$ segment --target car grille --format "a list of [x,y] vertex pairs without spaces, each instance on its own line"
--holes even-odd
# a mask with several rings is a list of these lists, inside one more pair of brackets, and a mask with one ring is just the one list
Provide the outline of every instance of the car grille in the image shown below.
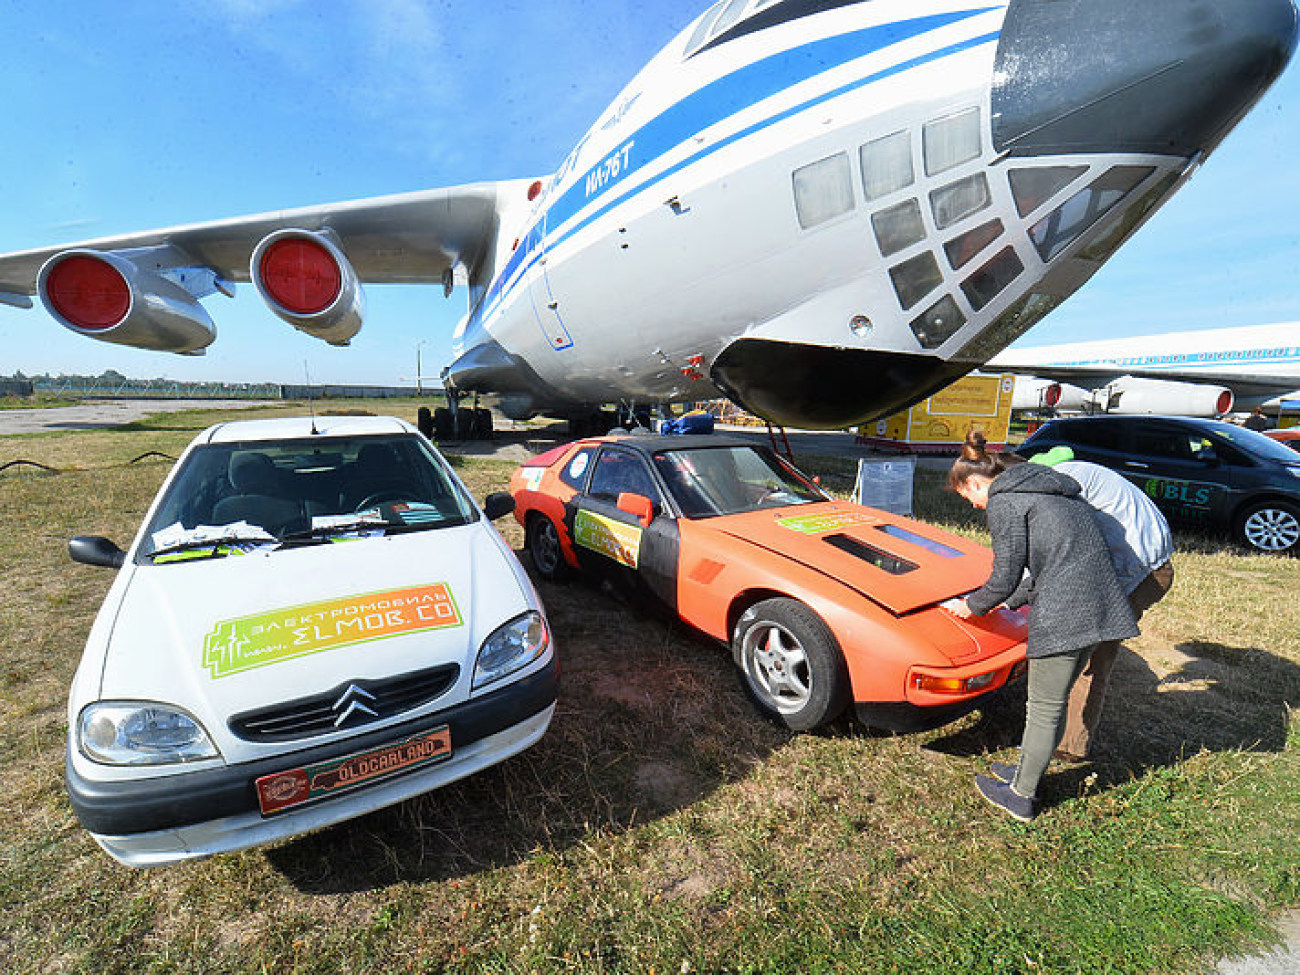
[[329,692],[235,715],[228,720],[229,727],[236,736],[248,741],[273,742],[292,740],[330,733],[345,728],[351,728],[389,718],[431,702],[442,695],[456,683],[460,668],[454,663],[383,679],[359,679],[342,684]]

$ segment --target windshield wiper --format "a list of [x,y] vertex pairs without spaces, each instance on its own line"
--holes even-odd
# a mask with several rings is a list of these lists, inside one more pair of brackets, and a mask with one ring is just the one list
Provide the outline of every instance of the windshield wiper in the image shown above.
[[275,544],[276,538],[265,534],[237,535],[208,539],[190,539],[160,548],[148,553],[148,557],[155,562],[164,557],[174,555],[182,555],[184,559],[194,559],[224,557],[229,554],[229,549],[249,546]]

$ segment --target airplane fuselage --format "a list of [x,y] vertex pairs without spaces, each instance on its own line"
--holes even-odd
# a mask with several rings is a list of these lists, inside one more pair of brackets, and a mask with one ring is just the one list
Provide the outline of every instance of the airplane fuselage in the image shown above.
[[[492,281],[477,281],[472,312],[458,333],[448,380],[457,389],[501,392],[506,409],[520,415],[612,400],[651,404],[706,399],[723,392],[763,417],[798,426],[844,426],[916,401],[997,353],[1083,284],[1148,215],[1167,198],[1263,89],[1241,89],[1213,121],[1193,117],[1204,107],[1184,106],[1172,116],[1110,123],[1072,118],[1075,101],[1087,116],[1086,92],[1036,91],[1023,76],[1037,71],[1040,86],[1060,85],[1063,68],[1042,58],[1071,58],[1070,24],[1042,0],[986,4],[890,0],[826,5],[788,1],[768,7],[764,24],[738,31],[762,10],[720,31],[709,22],[728,13],[721,3],[666,47],[625,89],[544,185],[517,236],[501,234]],[[1085,79],[1118,110],[1138,104],[1131,77],[1098,62]],[[1286,23],[1275,3],[1247,4],[1264,21]]]

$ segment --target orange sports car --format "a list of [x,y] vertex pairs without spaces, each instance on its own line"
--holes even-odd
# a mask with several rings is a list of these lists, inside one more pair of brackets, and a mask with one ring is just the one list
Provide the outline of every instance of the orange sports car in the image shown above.
[[707,436],[614,436],[580,440],[541,454],[515,471],[510,486],[533,566],[542,578],[557,581],[580,569],[626,582],[655,597],[689,624],[729,645],[746,688],[761,710],[799,731],[831,723],[851,705],[857,718],[868,726],[904,731],[940,726],[968,711],[1023,670],[1026,628],[1023,615],[1002,609],[982,618],[959,619],[939,604],[980,587],[993,561],[988,548],[908,518],[830,498],[812,481],[766,448],[738,438]]

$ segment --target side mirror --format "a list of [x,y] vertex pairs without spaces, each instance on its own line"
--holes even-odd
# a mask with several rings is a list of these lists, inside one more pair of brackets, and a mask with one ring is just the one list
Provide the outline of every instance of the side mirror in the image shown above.
[[649,498],[639,494],[628,492],[619,493],[617,501],[617,508],[621,511],[635,516],[642,527],[648,527],[654,519],[655,514],[653,502]]
[[511,494],[504,492],[495,492],[486,496],[482,507],[488,519],[494,521],[513,512],[516,506],[515,500]]
[[76,536],[69,540],[68,549],[70,558],[76,562],[89,565],[117,569],[124,565],[126,553],[110,540],[101,536]]

